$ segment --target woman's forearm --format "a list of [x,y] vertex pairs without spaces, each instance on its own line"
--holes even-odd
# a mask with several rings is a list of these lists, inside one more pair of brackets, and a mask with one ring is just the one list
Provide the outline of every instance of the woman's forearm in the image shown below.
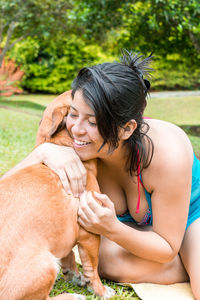
[[106,194],[102,194],[94,192],[94,196],[100,201],[101,205],[95,200],[91,192],[86,192],[81,195],[78,213],[78,220],[79,224],[87,230],[94,233],[102,235],[113,241],[128,251],[136,256],[143,258],[143,259],[155,261],[161,263],[169,262],[174,258],[177,253],[164,238],[157,233],[152,230],[150,231],[134,228],[127,225],[121,222],[117,219],[116,214],[115,208],[113,203]]
[[174,258],[176,254],[170,245],[166,240],[156,233],[152,231],[144,231],[138,230],[127,225],[119,221],[118,221],[106,237],[117,243],[128,251],[135,255],[144,259],[155,261],[161,263],[165,263],[170,261]]

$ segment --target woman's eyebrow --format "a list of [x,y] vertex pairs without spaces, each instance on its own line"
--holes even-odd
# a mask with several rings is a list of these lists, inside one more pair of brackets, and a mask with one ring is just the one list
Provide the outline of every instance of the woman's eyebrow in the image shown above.
[[[95,117],[95,114],[91,114],[87,113],[86,115],[91,117]],[[77,112],[79,111],[74,107],[71,105],[70,107]]]
[[77,109],[71,105],[70,104],[70,108],[71,108],[76,111],[77,111]]

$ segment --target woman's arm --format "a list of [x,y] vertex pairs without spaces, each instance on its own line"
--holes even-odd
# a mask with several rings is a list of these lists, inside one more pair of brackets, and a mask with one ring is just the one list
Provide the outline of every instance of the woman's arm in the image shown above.
[[[184,234],[188,215],[191,186],[191,159],[178,159],[175,154],[176,162],[171,156],[171,161],[162,161],[163,166],[154,173],[151,169],[151,186],[153,190],[151,195],[153,216],[153,226],[151,231],[143,231],[130,227],[125,224],[120,222],[116,217],[114,205],[106,195],[94,194],[102,203],[102,207],[92,198],[91,194],[84,193],[81,198],[79,212],[79,222],[86,230],[103,235],[112,240],[130,252],[139,257],[150,260],[162,263],[171,261],[177,254],[180,248]],[[169,157],[164,158],[168,159]]]
[[109,239],[115,242],[131,253],[141,258],[156,261],[162,263],[168,261],[169,257],[172,256],[172,250],[169,244],[160,236],[156,233],[152,231],[142,231],[126,225],[118,220],[116,216],[115,211],[114,205],[110,199],[104,194],[97,194],[95,191],[95,196],[98,200],[102,202],[102,205],[96,202],[90,193],[84,192],[81,198],[78,215],[79,215],[79,224],[87,230],[94,233],[103,235]]
[[9,171],[1,177],[1,179],[5,178],[13,174],[17,171],[31,165],[39,163],[43,163],[51,169],[59,176],[64,187],[67,193],[73,193],[74,196],[78,196],[85,190],[86,182],[86,171],[84,166],[82,162],[76,153],[73,148],[69,147],[56,145],[51,143],[44,143],[39,146],[32,151],[28,156]]
[[175,253],[170,245],[164,237],[160,236],[157,232],[152,231],[146,231],[138,229],[128,226],[117,219],[115,213],[114,205],[109,198],[105,195],[97,195],[95,192],[95,197],[102,202],[102,206],[93,199],[91,200],[87,194],[85,201],[81,195],[81,198],[78,215],[79,215],[79,224],[87,230],[94,233],[103,235],[109,239],[115,242],[131,253],[135,255],[144,259],[155,261],[160,263],[164,263],[172,260],[175,255]]

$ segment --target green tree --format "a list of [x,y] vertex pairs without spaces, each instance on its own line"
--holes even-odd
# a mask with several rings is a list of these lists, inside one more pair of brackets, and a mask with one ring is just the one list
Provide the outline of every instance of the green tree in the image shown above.
[[121,28],[121,34],[118,40],[120,46],[130,47],[134,42],[140,50],[144,53],[152,50],[164,57],[169,53],[178,53],[186,57],[194,59],[200,58],[200,4],[199,0],[145,0],[143,1],[130,1],[121,11],[123,18],[123,24]]
[[70,13],[70,21],[77,24],[77,28],[87,39],[98,41],[102,44],[106,40],[105,44],[113,37],[117,51],[122,47],[132,48],[136,48],[144,53],[149,52],[151,49],[163,56],[167,53],[182,53],[186,56],[189,54],[200,54],[200,0],[123,0],[119,1],[113,0],[98,0],[94,1],[90,0],[74,1],[74,6]]
[[72,6],[69,0],[24,0],[0,0],[0,47],[2,50],[0,54],[0,66],[1,66],[3,59],[6,54],[15,44],[29,36],[36,37],[40,37],[41,39],[48,38],[50,39],[53,35],[59,35],[60,32],[69,32],[69,26],[67,22],[67,10]]
[[71,22],[76,24],[76,29],[78,32],[83,34],[85,38],[93,41],[97,41],[102,44],[107,37],[107,33],[108,33],[114,29],[120,27],[123,23],[122,14],[122,10],[131,0],[123,0],[119,1],[113,0],[81,0],[83,1],[78,0],[74,0],[74,5],[73,9],[69,13]]

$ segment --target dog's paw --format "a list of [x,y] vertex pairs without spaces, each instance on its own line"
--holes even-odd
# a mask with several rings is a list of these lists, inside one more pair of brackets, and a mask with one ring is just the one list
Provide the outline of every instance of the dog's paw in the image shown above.
[[89,285],[89,281],[85,279],[85,278],[81,273],[77,273],[69,269],[67,271],[66,269],[64,273],[63,271],[65,281],[72,283],[79,286],[83,287],[87,286],[88,283]]
[[99,290],[95,292],[93,288],[90,286],[87,287],[88,291],[95,294],[102,300],[104,299],[105,300],[109,299],[115,295],[115,291],[111,288],[107,286],[103,285],[102,284],[103,289],[102,291],[102,288],[100,292]]
[[106,289],[106,293],[99,299],[103,299],[101,300],[105,299],[105,300],[109,299],[115,295],[115,291],[110,287],[108,286],[104,286]]
[[73,278],[72,281],[75,285],[76,284],[81,287],[85,287],[91,282],[88,280],[80,273],[78,276],[76,274]]

